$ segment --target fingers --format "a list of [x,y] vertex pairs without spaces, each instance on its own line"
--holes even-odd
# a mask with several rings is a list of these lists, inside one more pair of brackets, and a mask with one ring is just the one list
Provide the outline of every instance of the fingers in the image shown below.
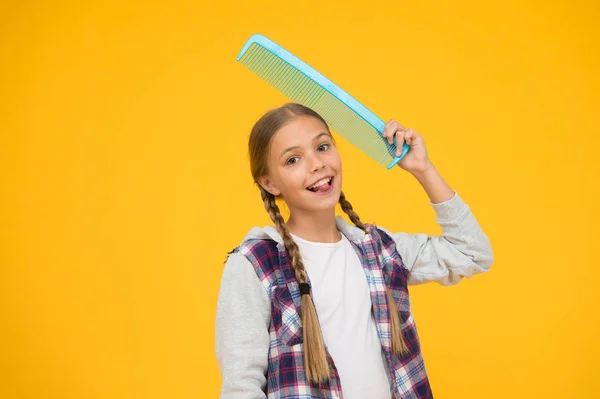
[[394,120],[390,120],[384,127],[383,136],[387,139],[388,143],[388,144],[392,145],[394,141],[394,136],[399,129],[404,129],[404,127]]
[[396,152],[396,156],[402,155],[401,154],[404,144],[405,139],[406,131],[398,131],[395,136],[396,140]]
[[413,129],[410,129],[406,130],[404,137],[405,140],[408,145],[412,145],[413,142],[417,135],[417,134]]
[[388,144],[392,145],[395,140],[396,146],[396,156],[401,155],[403,147],[405,140],[409,143],[409,139],[413,137],[415,132],[411,129],[407,129],[396,121],[391,119],[384,127],[383,137],[388,141]]

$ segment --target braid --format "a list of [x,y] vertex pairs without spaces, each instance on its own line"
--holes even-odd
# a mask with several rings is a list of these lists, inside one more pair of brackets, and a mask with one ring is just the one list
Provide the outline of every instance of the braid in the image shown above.
[[362,222],[350,203],[346,198],[344,193],[341,191],[339,202],[343,211],[347,214],[352,222],[359,228],[365,232],[367,232],[366,227]]
[[[301,311],[302,327],[304,339],[304,355],[305,371],[308,379],[318,383],[324,382],[331,377],[331,371],[328,363],[323,339],[314,304],[310,295],[301,295]],[[286,250],[292,261],[292,266],[298,283],[307,283],[308,280],[306,270],[302,261],[299,249],[297,245],[292,238],[276,203],[275,196],[260,187],[261,194],[265,208],[283,239]]]
[[[387,294],[387,298],[390,308],[391,331],[392,335],[392,349],[395,354],[400,355],[404,355],[409,353],[409,350],[404,340],[401,329],[401,323],[396,303],[388,287],[386,288]],[[343,211],[348,215],[350,219],[355,225],[366,233],[368,233],[366,226],[362,222],[350,203],[346,198],[343,192],[341,192],[339,202]]]
[[261,194],[265,207],[276,227],[283,239],[285,247],[292,261],[293,268],[297,279],[299,283],[307,283],[307,276],[305,268],[300,255],[298,246],[293,240],[289,233],[289,231],[282,216],[281,215],[280,210],[273,195],[265,190],[261,188]]

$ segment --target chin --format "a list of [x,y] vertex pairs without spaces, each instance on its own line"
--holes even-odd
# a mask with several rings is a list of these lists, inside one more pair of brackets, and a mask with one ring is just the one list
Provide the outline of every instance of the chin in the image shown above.
[[318,204],[312,204],[311,210],[318,211],[335,210],[336,205],[339,201],[339,196],[337,196],[337,200],[333,201],[335,200],[324,201]]
[[334,210],[336,206],[339,202],[339,199],[341,194],[341,190],[337,187],[331,194],[324,198],[309,198],[307,206],[311,211],[319,211]]

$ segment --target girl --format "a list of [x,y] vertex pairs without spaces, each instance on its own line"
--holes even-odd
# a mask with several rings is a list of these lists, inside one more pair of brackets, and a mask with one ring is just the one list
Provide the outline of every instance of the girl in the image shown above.
[[[487,271],[493,262],[493,253],[488,239],[465,203],[444,181],[428,158],[423,137],[392,120],[385,125],[384,137],[401,149],[405,140],[411,149],[398,165],[415,177],[426,191],[443,232],[441,237],[421,234],[392,233],[382,227],[363,223],[342,192],[342,164],[327,124],[315,111],[293,102],[266,113],[253,127],[249,141],[251,172],[275,227],[252,228],[239,247],[230,252],[223,273],[217,307],[216,330],[216,354],[222,377],[221,398],[342,398],[349,399],[432,398],[408,295],[408,285],[435,281],[443,285],[456,284],[464,277]],[[275,198],[284,199],[291,212],[286,223],[281,215]],[[354,225],[335,215],[335,206],[339,203]]]

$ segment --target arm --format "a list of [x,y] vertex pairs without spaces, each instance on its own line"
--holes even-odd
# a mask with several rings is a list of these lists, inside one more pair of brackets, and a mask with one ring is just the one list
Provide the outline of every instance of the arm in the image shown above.
[[268,353],[270,344],[269,329],[271,311],[269,298],[265,289],[260,282],[250,262],[241,253],[232,253],[226,262],[222,277],[217,307],[216,324],[216,355],[222,377],[221,399],[265,399],[266,377],[268,365]]
[[431,162],[427,160],[426,167],[420,170],[411,172],[425,190],[436,213],[436,222],[442,227],[442,237],[428,237],[423,234],[410,237],[404,233],[395,237],[397,241],[401,241],[401,248],[406,253],[411,265],[411,275],[409,279],[409,284],[418,284],[435,281],[443,285],[450,285],[458,283],[463,277],[469,277],[489,270],[493,261],[493,254],[488,237],[484,234],[468,206],[448,185]]
[[475,274],[488,271],[494,260],[491,244],[468,207],[458,195],[451,189],[438,172],[429,159],[423,138],[415,130],[405,128],[393,119],[384,127],[384,135],[390,143],[396,141],[398,149],[401,149],[405,141],[410,145],[410,150],[397,165],[412,174],[424,188],[436,213],[436,220],[442,229],[442,236],[429,236],[425,234],[413,234],[401,233],[391,234],[404,264],[410,272],[408,283],[414,285],[434,281],[444,285],[452,285],[457,283],[464,277],[470,277]]
[[453,198],[438,204],[431,203],[436,214],[436,220],[442,229],[442,236],[430,236],[426,234],[389,233],[394,239],[396,246],[405,266],[410,272],[408,280],[408,285],[415,285],[434,281],[442,285],[453,285],[459,282],[464,278],[488,271],[493,263],[494,259],[492,249],[488,238],[482,230],[468,206],[457,193],[453,191]]

